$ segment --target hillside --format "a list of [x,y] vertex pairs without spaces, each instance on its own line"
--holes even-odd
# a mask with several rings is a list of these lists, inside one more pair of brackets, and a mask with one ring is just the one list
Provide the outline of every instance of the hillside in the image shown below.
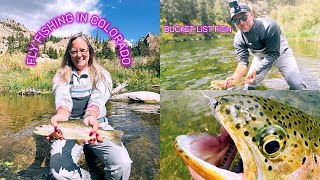
[[[45,42],[41,45],[37,60],[37,66],[34,67],[26,66],[25,61],[26,51],[29,44],[30,40],[35,33],[29,30],[23,25],[12,20],[6,20],[0,23],[0,92],[17,92],[29,88],[40,89],[50,91],[52,84],[52,78],[60,66],[69,38],[68,36],[63,38],[52,36],[48,37]],[[159,91],[153,87],[160,85],[160,63],[159,36],[148,33],[146,36],[140,38],[138,42],[131,47],[131,55],[133,62],[130,68],[123,67],[119,62],[116,48],[112,40],[103,40],[98,36],[94,37],[88,36],[91,43],[96,51],[98,61],[103,67],[109,71],[112,76],[114,88],[119,83],[128,82],[128,91],[142,90]]]
[[[8,19],[0,23],[0,53],[11,53],[19,51],[21,52],[25,52],[30,41],[35,32],[29,30],[22,24],[18,23],[13,20]],[[53,59],[57,59],[58,57],[62,57],[70,37],[63,37],[65,38],[51,36],[47,38],[44,44],[40,45],[40,52],[39,56],[38,61]],[[149,56],[150,54],[159,53],[159,36],[149,33],[144,37],[143,37],[135,44],[131,47],[132,55],[136,57],[143,56]],[[97,40],[101,37],[96,37],[94,38],[88,35],[90,41],[97,52],[97,55],[103,58],[112,59],[117,57],[116,54],[117,49],[115,45],[111,39],[105,40]],[[107,53],[104,51],[110,51],[108,50],[112,51]]]

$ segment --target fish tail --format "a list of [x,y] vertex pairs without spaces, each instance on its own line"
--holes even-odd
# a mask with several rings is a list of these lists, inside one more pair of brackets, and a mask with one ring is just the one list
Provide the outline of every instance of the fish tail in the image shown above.
[[108,134],[110,135],[104,134],[106,135],[102,135],[102,137],[107,139],[115,144],[119,146],[122,146],[122,142],[121,140],[124,133],[123,131],[117,130],[108,130],[104,132],[110,133]]

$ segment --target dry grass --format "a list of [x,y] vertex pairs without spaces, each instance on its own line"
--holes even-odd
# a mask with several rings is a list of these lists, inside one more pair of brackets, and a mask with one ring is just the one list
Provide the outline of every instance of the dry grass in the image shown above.
[[[1,68],[0,75],[0,91],[12,92],[16,92],[30,87],[47,91],[51,91],[52,79],[54,75],[58,69],[60,65],[60,60],[46,60],[38,62],[36,66],[32,67],[26,66],[25,61],[25,54],[20,53],[10,54],[0,54],[0,64]],[[152,90],[151,86],[155,84],[159,84],[159,77],[156,77],[156,73],[148,68],[144,68],[140,63],[134,62],[133,67],[127,68],[121,66],[118,59],[115,60],[101,60],[99,63],[111,73],[114,84],[115,87],[117,83],[120,83],[126,81],[129,83],[128,89],[131,91],[142,90]]]

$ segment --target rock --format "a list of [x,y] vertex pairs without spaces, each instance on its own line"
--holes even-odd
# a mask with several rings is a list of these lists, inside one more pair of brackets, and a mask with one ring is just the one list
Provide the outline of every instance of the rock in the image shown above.
[[27,88],[27,89],[19,91],[18,90],[18,94],[23,95],[37,95],[41,94],[41,90],[37,90],[33,88]]
[[130,92],[122,94],[112,96],[110,99],[111,101],[115,101],[134,102],[141,102],[145,103],[154,104],[160,103],[160,94],[152,92],[146,91],[138,91],[136,92]]

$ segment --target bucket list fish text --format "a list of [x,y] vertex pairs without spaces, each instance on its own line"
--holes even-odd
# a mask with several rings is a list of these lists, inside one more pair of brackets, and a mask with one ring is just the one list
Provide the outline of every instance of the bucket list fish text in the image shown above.
[[164,25],[163,28],[163,32],[166,33],[208,33],[212,32],[219,33],[231,33],[232,31],[232,26],[228,25],[174,25],[172,26],[168,25]]

